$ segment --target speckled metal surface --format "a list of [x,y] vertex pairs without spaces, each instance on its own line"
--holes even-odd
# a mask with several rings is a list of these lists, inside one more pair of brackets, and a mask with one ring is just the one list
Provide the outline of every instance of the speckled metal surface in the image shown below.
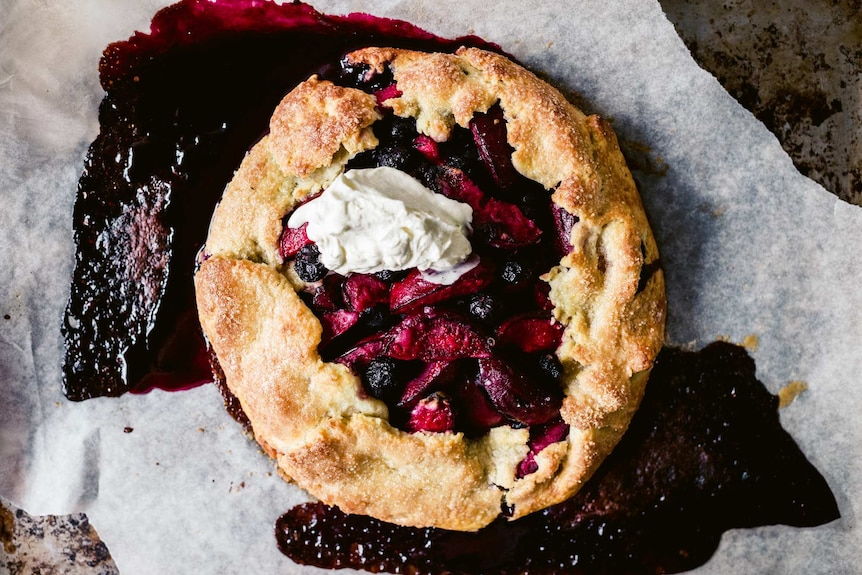
[[84,514],[61,516],[34,517],[0,499],[0,575],[59,575],[63,574],[86,575],[116,575],[118,571],[106,547]]
[[660,0],[661,5],[698,63],[713,74],[733,96],[775,134],[800,171],[846,201],[862,206],[862,0],[785,0],[781,2],[765,2],[758,0]]
[[[862,0],[786,0],[780,3],[751,0],[660,0],[662,7],[699,64],[713,74],[740,103],[751,111],[777,136],[799,170],[845,200],[862,206],[862,27]],[[0,575],[37,574],[112,575],[118,573],[109,552],[83,514],[58,517],[32,517],[0,500]]]

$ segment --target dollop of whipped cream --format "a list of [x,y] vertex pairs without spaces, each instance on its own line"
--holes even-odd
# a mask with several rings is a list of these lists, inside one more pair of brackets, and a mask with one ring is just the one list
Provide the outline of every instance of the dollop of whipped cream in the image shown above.
[[373,273],[385,270],[398,271],[417,267],[426,279],[435,283],[450,283],[474,266],[465,261],[473,251],[467,236],[471,229],[472,208],[468,205],[435,193],[410,175],[391,167],[368,168],[345,171],[317,197],[296,209],[288,220],[288,227],[297,228],[307,223],[306,234],[320,249],[322,263],[330,270],[343,275],[350,273]]

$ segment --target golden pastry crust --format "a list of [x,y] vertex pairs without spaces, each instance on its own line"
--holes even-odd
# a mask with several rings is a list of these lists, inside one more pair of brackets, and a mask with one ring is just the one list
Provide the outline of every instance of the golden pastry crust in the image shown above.
[[273,115],[270,133],[250,151],[217,207],[206,246],[206,256],[195,279],[200,322],[221,364],[227,383],[250,419],[257,439],[277,460],[282,472],[316,497],[349,513],[362,513],[403,525],[475,530],[491,522],[505,505],[516,518],[567,499],[579,489],[620,439],[640,401],[652,363],[662,344],[665,315],[664,281],[661,269],[639,287],[641,268],[659,257],[638,194],[609,124],[597,116],[586,117],[544,81],[502,56],[477,49],[461,49],[455,54],[433,54],[388,48],[367,48],[347,56],[378,71],[390,67],[401,95],[385,102],[397,115],[416,117],[418,131],[442,142],[456,125],[467,127],[473,115],[499,103],[504,113],[515,169],[553,192],[553,202],[578,218],[570,239],[574,249],[542,277],[550,284],[554,318],[566,328],[557,354],[564,368],[562,418],[571,425],[569,436],[535,455],[538,471],[517,479],[516,466],[528,454],[528,430],[499,427],[474,440],[459,433],[407,433],[389,425],[386,404],[364,395],[359,378],[343,365],[323,362],[318,353],[321,324],[296,294],[304,284],[277,255],[283,216],[302,198],[323,188],[340,173],[351,156],[377,145],[372,126],[380,117],[373,96],[312,78],[287,95]]

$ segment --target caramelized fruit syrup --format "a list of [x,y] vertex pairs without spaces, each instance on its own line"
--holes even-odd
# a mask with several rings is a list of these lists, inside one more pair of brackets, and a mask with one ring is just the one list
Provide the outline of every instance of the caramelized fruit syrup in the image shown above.
[[[463,44],[497,49],[474,37],[446,41],[405,23],[366,16],[329,17],[301,4],[278,5],[250,0],[185,1],[157,13],[149,35],[140,34],[107,48],[99,68],[106,95],[100,109],[101,132],[89,151],[73,215],[78,257],[64,329],[67,343],[65,394],[75,400],[153,388],[182,389],[214,379],[195,317],[192,279],[195,257],[204,240],[212,210],[243,155],[266,132],[269,115],[284,93],[312,73],[331,74],[331,64],[351,49],[377,44],[448,52]],[[660,355],[642,406],[624,440],[591,481],[574,499],[515,522],[499,521],[475,534],[398,527],[312,503],[292,509],[279,519],[276,530],[279,548],[295,561],[321,566],[422,573],[662,573],[694,568],[710,558],[724,529],[768,524],[817,525],[839,517],[836,503],[826,483],[778,424],[776,401],[754,377],[754,363],[741,348],[715,343],[697,354],[667,349]],[[241,409],[227,397],[229,411],[242,420]]]
[[182,2],[158,12],[152,23],[152,32],[107,47],[100,64],[100,82],[107,93],[100,107],[101,131],[88,153],[73,214],[77,259],[64,329],[67,348],[64,391],[69,399],[77,400],[156,388],[184,388],[211,381],[205,347],[197,324],[192,279],[196,254],[203,244],[214,207],[246,151],[267,131],[269,116],[286,92],[315,72],[326,76],[345,52],[368,45],[387,45],[449,52],[462,45],[496,48],[474,37],[443,40],[403,22],[358,15],[341,17],[323,16],[304,4],[279,5],[251,0],[228,0],[215,3],[199,0]]
[[279,548],[294,560],[322,567],[342,567],[399,573],[504,574],[595,574],[674,573],[705,564],[717,547],[723,530],[776,523],[812,527],[839,517],[836,502],[826,482],[779,424],[777,401],[756,378],[754,362],[742,347],[716,342],[696,353],[664,348],[657,361],[642,403],[622,441],[584,488],[571,500],[511,523],[502,518],[476,534],[399,527],[366,517],[346,515],[334,508],[312,503],[293,508],[278,519],[276,531]]

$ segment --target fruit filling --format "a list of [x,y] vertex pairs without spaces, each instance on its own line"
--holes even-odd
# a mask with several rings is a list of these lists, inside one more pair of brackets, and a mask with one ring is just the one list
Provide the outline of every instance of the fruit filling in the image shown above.
[[578,218],[554,206],[548,190],[519,174],[512,163],[503,110],[497,104],[485,113],[475,115],[468,128],[455,127],[448,141],[439,142],[417,132],[415,119],[396,117],[385,103],[400,94],[390,71],[375,75],[364,69],[343,63],[340,83],[375,94],[383,117],[372,127],[380,145],[353,158],[344,171],[386,167],[404,172],[435,193],[469,206],[473,213],[469,238],[473,254],[453,282],[437,282],[417,268],[341,275],[325,268],[315,242],[309,239],[306,224],[288,226],[293,212],[285,215],[279,250],[286,263],[306,285],[300,295],[322,323],[323,333],[319,349],[322,359],[344,364],[361,378],[365,393],[388,404],[391,424],[410,432],[462,432],[475,437],[500,424],[530,428],[530,453],[517,469],[520,477],[536,471],[535,455],[548,445],[567,439],[568,427],[560,418],[562,366],[556,356],[564,328],[552,319],[548,285],[539,278],[572,249],[568,239]]

